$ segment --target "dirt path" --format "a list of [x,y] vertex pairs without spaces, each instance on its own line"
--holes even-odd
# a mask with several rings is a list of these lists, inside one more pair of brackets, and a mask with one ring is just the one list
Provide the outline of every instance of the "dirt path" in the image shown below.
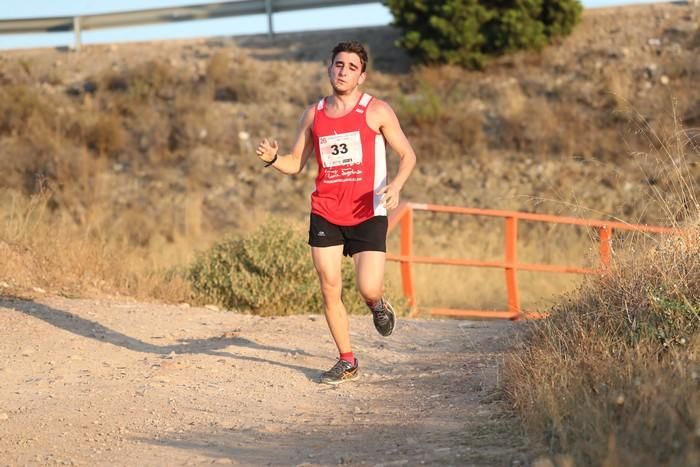
[[359,381],[335,388],[316,384],[317,374],[333,364],[334,349],[322,316],[263,318],[208,309],[147,304],[126,301],[49,298],[33,301],[0,298],[0,465],[194,465],[207,464],[274,465],[323,465],[343,463],[375,465],[522,465],[526,463],[520,439],[514,434],[516,422],[504,415],[494,392],[500,360],[512,325],[505,323],[423,320],[403,320],[391,338],[378,337],[368,316],[351,318],[352,333],[362,372]]

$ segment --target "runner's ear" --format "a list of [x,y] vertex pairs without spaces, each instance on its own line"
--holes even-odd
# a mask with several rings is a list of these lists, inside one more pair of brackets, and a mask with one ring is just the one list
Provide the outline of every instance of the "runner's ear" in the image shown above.
[[363,84],[366,79],[366,72],[362,72],[358,79],[358,85],[359,85]]

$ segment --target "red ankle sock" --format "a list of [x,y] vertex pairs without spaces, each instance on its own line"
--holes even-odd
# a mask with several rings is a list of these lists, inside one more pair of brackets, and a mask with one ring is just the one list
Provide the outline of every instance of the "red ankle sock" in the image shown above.
[[346,361],[350,363],[354,366],[355,362],[354,353],[352,352],[347,352],[345,353],[340,353],[340,359]]
[[381,298],[375,301],[367,300],[366,299],[366,304],[371,311],[373,312],[377,312],[382,310],[384,306],[383,298]]

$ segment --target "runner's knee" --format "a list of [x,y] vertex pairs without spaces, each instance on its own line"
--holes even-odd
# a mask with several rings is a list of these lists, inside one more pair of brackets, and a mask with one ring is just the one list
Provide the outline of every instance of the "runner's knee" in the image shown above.
[[365,301],[375,301],[380,299],[384,294],[384,288],[382,284],[366,284],[358,281],[358,289],[361,295]]
[[340,299],[342,291],[342,279],[335,279],[321,278],[321,291],[323,295],[326,300]]

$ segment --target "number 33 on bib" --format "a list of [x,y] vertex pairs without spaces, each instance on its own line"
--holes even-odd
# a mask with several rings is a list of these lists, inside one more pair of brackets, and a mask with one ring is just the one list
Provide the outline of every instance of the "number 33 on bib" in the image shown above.
[[351,132],[327,136],[319,138],[319,151],[324,168],[328,168],[349,165],[361,164],[363,159],[361,139],[359,131]]

